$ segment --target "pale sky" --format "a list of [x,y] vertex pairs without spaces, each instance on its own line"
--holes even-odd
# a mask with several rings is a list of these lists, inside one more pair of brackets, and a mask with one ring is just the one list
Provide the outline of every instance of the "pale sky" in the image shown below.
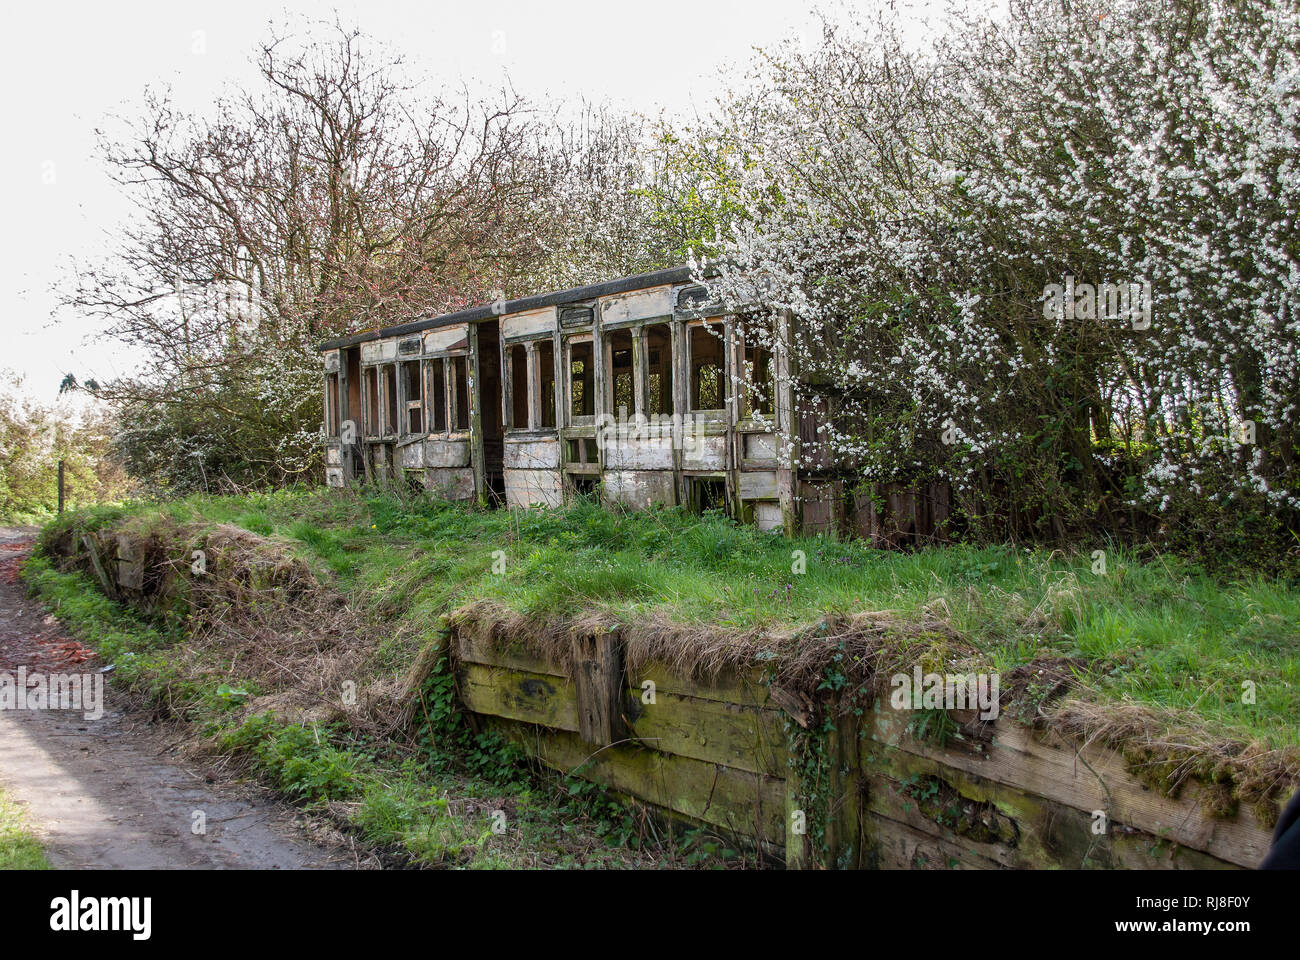
[[[754,50],[790,37],[812,44],[821,32],[813,3],[833,13],[839,0],[655,0],[651,3],[485,0],[463,3],[380,0],[287,3],[279,7],[245,0],[183,4],[174,2],[64,2],[9,5],[4,56],[0,58],[7,136],[0,163],[8,230],[0,231],[0,304],[4,319],[0,366],[27,375],[26,392],[43,401],[52,401],[65,372],[104,379],[130,370],[134,358],[99,333],[97,320],[56,312],[54,286],[70,264],[97,256],[131,209],[95,152],[95,129],[111,123],[112,115],[136,116],[145,87],[170,85],[178,106],[205,113],[224,86],[253,79],[249,58],[271,21],[338,17],[402,52],[415,69],[449,85],[497,86],[508,77],[518,92],[535,99],[604,101],[650,115],[707,113],[725,84],[721,71],[727,64],[742,70]],[[890,5],[888,0],[860,0],[858,10]]]

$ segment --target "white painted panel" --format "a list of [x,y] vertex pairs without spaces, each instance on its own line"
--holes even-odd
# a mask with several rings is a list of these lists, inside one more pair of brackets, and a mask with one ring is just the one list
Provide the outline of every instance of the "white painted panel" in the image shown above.
[[339,467],[331,467],[326,469],[326,477],[327,485],[331,487],[344,487],[343,469]]
[[340,367],[340,355],[339,351],[336,350],[325,353],[323,359],[325,372],[337,372]]
[[654,504],[671,504],[675,501],[673,487],[673,476],[671,472],[655,471],[606,470],[602,475],[603,491],[606,500],[638,509],[646,508]]
[[671,316],[673,312],[673,296],[671,286],[661,286],[642,291],[602,298],[600,302],[602,323],[607,325],[659,317]]
[[768,433],[745,434],[745,458],[750,459],[776,459],[777,439],[776,434]]
[[469,468],[448,468],[446,469],[426,469],[425,474],[425,487],[432,495],[447,500],[460,501],[473,499],[475,495],[473,471]]
[[648,439],[639,438],[630,439],[625,435],[615,439],[611,430],[611,442],[606,451],[606,465],[614,469],[641,470],[671,470],[673,466],[672,457],[672,447],[673,443],[671,434],[666,436]]
[[504,443],[504,467],[508,469],[545,469],[554,470],[559,468],[559,439],[542,439],[514,440],[507,438]]
[[780,503],[770,501],[761,501],[754,504],[754,514],[756,526],[762,531],[776,531],[782,529],[782,516]]
[[739,473],[739,494],[741,499],[748,500],[770,499],[778,497],[776,473],[769,471]]
[[502,336],[507,339],[553,333],[557,326],[557,311],[555,307],[549,307],[506,316],[501,319]]
[[682,468],[689,470],[722,470],[726,468],[726,435],[707,435],[694,438],[692,442],[685,443],[682,452]]
[[422,442],[414,442],[402,447],[398,450],[399,463],[402,467],[410,469],[419,469],[424,467],[425,463],[423,455],[424,451]]
[[458,324],[428,331],[424,337],[424,350],[425,354],[443,352],[468,348],[468,324]]
[[560,472],[556,470],[542,470],[512,469],[506,468],[504,472],[507,505],[512,508],[525,507],[534,505],[559,506],[563,503],[562,480]]
[[468,440],[454,440],[428,439],[424,442],[424,463],[431,467],[466,467],[470,465],[470,446]]
[[326,461],[327,465],[336,466],[341,464],[341,450],[339,446],[331,444],[326,449]]

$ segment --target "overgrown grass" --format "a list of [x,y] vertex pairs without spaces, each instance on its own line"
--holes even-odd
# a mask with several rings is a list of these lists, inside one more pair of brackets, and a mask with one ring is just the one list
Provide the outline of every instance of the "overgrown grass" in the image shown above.
[[[87,575],[57,570],[48,557],[38,554],[26,562],[23,573],[31,588],[74,635],[93,645],[102,658],[117,665],[113,678],[148,702],[170,704],[172,713],[195,724],[221,754],[234,759],[287,799],[325,815],[356,832],[372,848],[419,866],[483,869],[506,868],[690,865],[713,866],[740,855],[723,847],[705,831],[683,831],[665,843],[644,844],[631,807],[611,798],[601,786],[526,766],[523,755],[498,736],[471,731],[453,705],[454,692],[445,673],[431,675],[423,695],[425,709],[410,744],[373,738],[344,724],[289,723],[269,712],[245,716],[237,712],[220,662],[208,662],[203,670],[179,667],[178,649],[187,639],[181,627],[160,627],[102,595]],[[11,857],[41,855],[15,827],[11,834],[9,810],[0,796],[0,867]]]
[[[1226,579],[1170,557],[1145,560],[1103,542],[1105,573],[1091,553],[954,545],[901,553],[820,538],[789,540],[712,515],[699,519],[679,509],[621,514],[583,500],[559,510],[483,511],[426,499],[320,491],[289,491],[240,497],[194,497],[155,508],[178,520],[232,523],[289,540],[319,571],[385,618],[419,625],[473,598],[491,598],[532,616],[562,616],[595,609],[625,623],[653,615],[684,623],[777,627],[811,622],[828,613],[889,610],[906,619],[934,609],[980,650],[991,668],[1003,671],[1041,656],[1073,657],[1084,681],[1099,696],[1192,710],[1211,725],[1281,745],[1300,742],[1300,591],[1295,583],[1254,575]],[[411,651],[395,645],[390,654],[395,668]]]
[[39,842],[26,826],[24,814],[21,808],[0,791],[0,870],[44,870],[50,868]]

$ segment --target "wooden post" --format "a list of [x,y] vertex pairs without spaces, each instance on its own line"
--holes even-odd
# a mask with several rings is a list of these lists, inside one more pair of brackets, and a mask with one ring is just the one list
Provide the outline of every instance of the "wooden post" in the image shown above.
[[65,466],[63,458],[58,461],[58,502],[57,511],[60,515],[64,511],[65,503]]
[[487,508],[487,494],[485,446],[482,422],[483,410],[483,399],[480,393],[481,387],[480,369],[479,328],[477,324],[469,324],[469,355],[467,361],[467,392],[469,411],[471,462],[476,501],[481,508]]
[[627,737],[623,714],[625,690],[623,680],[623,649],[620,635],[614,630],[592,634],[575,631],[572,635],[574,678],[578,702],[577,707],[580,737],[587,743],[597,746],[606,746]]

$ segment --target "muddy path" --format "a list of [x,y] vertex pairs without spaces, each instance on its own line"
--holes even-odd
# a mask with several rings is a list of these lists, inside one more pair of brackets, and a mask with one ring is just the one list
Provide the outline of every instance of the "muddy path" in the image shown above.
[[[373,860],[321,825],[303,823],[292,809],[258,788],[223,780],[180,758],[168,733],[127,713],[114,693],[110,674],[105,677],[103,716],[87,720],[83,710],[0,710],[0,785],[12,799],[25,804],[29,820],[54,868],[157,869],[342,869],[373,866]],[[0,671],[16,679],[20,666],[32,673],[97,674],[103,664],[67,634],[27,593],[17,568],[29,553],[36,531],[31,528],[0,528]]]

